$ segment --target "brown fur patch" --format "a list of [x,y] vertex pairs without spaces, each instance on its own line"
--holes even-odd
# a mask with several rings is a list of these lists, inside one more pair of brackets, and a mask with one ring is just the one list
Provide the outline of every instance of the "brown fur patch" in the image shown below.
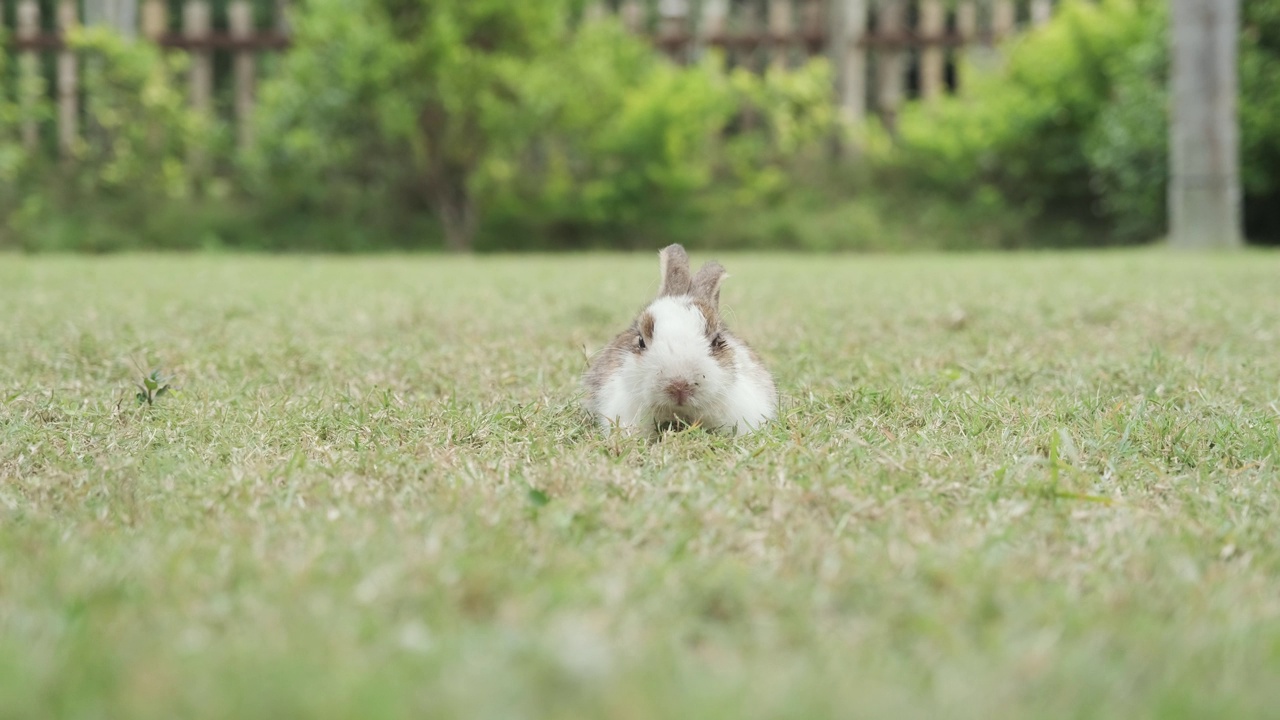
[[698,310],[705,320],[705,327],[704,332],[709,339],[721,330],[721,323],[718,311],[715,305],[709,301],[701,298],[697,298],[692,301],[693,306]]
[[702,298],[693,299],[692,305],[698,310],[705,320],[704,333],[710,345],[710,355],[720,365],[726,369],[733,369],[733,349],[728,341],[729,334],[721,322],[716,306],[711,302]]
[[637,320],[636,327],[641,335],[647,339],[652,340],[655,327],[655,319],[652,314],[646,311],[641,314]]
[[[709,340],[712,345],[712,360],[716,360],[716,364],[727,370],[733,369],[733,348],[728,341],[728,332],[719,332]],[[719,343],[716,342],[716,338],[719,338]]]
[[593,401],[608,381],[622,365],[626,356],[635,350],[638,333],[633,329],[628,329],[614,338],[608,345],[603,348],[593,357],[590,365],[583,377],[584,384]]

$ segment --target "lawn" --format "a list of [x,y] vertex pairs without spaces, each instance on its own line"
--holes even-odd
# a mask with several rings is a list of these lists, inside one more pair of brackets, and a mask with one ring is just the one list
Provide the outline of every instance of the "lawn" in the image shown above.
[[[577,405],[584,350],[604,344],[657,289],[657,254],[522,258],[141,256],[0,258],[0,718],[820,718],[824,717],[1077,718],[1275,717],[1280,689],[1280,254],[1176,255],[1148,250],[1110,253],[872,257],[726,256],[725,317],[771,364],[783,396],[781,418],[758,435],[725,439],[694,429],[650,441],[598,435]],[[134,383],[157,367],[181,390],[140,405]]]

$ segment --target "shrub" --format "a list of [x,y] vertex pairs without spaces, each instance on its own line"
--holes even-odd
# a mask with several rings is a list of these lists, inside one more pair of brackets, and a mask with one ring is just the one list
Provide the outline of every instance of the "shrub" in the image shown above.
[[20,133],[23,118],[20,109],[22,96],[26,96],[33,111],[38,113],[44,108],[38,100],[42,94],[42,88],[38,78],[32,83],[18,83],[18,70],[5,51],[5,30],[0,26],[0,221],[0,249],[16,241],[8,235],[12,232],[10,219],[23,197],[18,190],[29,182],[33,163],[31,155],[23,146]]
[[[1169,60],[1163,11],[1155,16],[1144,38],[1117,62],[1115,88],[1086,142],[1096,190],[1119,236],[1128,239],[1148,239],[1166,232],[1168,182],[1168,76]],[[1240,99],[1241,169],[1247,229],[1254,238],[1275,241],[1280,234],[1280,124],[1280,95],[1275,94],[1275,78],[1280,76],[1280,0],[1252,0],[1243,6],[1244,27],[1240,42]]]
[[893,162],[933,186],[962,198],[984,187],[992,187],[1012,203],[1047,218],[1087,218],[1093,216],[1096,196],[1090,187],[1090,168],[1082,141],[1103,108],[1112,89],[1114,60],[1138,42],[1149,24],[1151,2],[1140,0],[1102,0],[1097,4],[1067,1],[1052,22],[1032,31],[1006,48],[1007,60],[998,72],[965,71],[969,82],[963,93],[932,106],[914,103],[903,112],[899,127],[900,152]]
[[[902,115],[898,146],[876,156],[886,168],[962,202],[991,191],[1035,220],[1036,238],[1078,239],[1092,226],[1094,241],[1139,242],[1157,238],[1165,229],[1168,180],[1168,65],[1166,4],[1158,0],[1102,0],[1096,3],[1067,0],[1050,23],[1025,35],[1007,49],[1007,62],[997,72],[966,72],[971,79],[962,94],[932,107],[914,103]],[[1280,97],[1273,91],[1280,69],[1280,0],[1251,0],[1243,5],[1245,23],[1240,54],[1242,165],[1247,227],[1254,236],[1274,237],[1280,228]]]
[[[815,62],[798,71],[758,77],[726,73],[714,54],[692,68],[673,65],[613,20],[576,25],[571,0],[525,4],[512,16],[509,3],[361,0],[354,10],[349,2],[314,0],[299,19],[295,45],[276,78],[264,87],[257,117],[259,145],[246,159],[255,194],[267,199],[272,214],[285,217],[308,211],[364,216],[381,223],[431,215],[443,226],[450,247],[501,248],[583,246],[607,237],[614,246],[654,236],[695,237],[711,213],[772,201],[787,188],[786,171],[829,138],[837,120],[829,101],[830,74],[824,61]],[[350,21],[363,8],[361,23]]]
[[[195,175],[189,161],[198,143],[208,142],[210,127],[189,107],[178,78],[184,64],[181,55],[168,55],[149,43],[129,43],[105,28],[77,29],[70,32],[69,45],[85,59],[83,92],[86,126],[71,152],[71,164],[52,164],[19,152],[19,168],[25,168],[22,196],[10,204],[11,243],[32,249],[110,250],[161,245],[187,247],[201,245],[201,239],[188,236],[186,215],[156,210],[190,206]],[[171,222],[159,228],[157,218],[168,217]],[[12,163],[0,162],[7,169]]]
[[[497,0],[316,0],[305,5],[297,23],[295,47],[283,61],[279,74],[264,88],[260,116],[262,145],[251,162],[267,178],[283,177],[282,196],[300,205],[326,200],[334,192],[345,202],[360,204],[372,184],[375,194],[399,196],[416,205],[428,207],[440,223],[450,247],[464,250],[472,242],[480,212],[477,188],[479,170],[493,161],[499,129],[511,127],[521,111],[518,88],[523,69],[568,39],[568,14],[575,0],[550,0],[515,4]],[[333,180],[333,188],[308,187],[319,176]]]

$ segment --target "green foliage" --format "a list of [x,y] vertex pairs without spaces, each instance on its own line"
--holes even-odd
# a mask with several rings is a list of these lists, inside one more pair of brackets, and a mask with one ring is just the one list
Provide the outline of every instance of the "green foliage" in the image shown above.
[[[1168,91],[1167,4],[1158,0],[1103,0],[1099,2],[1066,2],[1052,21],[1008,46],[1006,64],[995,72],[966,69],[967,86],[962,94],[932,107],[913,105],[902,115],[899,147],[880,146],[876,157],[900,173],[963,202],[983,193],[995,193],[1006,205],[1028,212],[1040,227],[1052,226],[1057,235],[1074,226],[1077,237],[1093,226],[1102,241],[1141,242],[1159,236],[1165,230],[1168,177]],[[1244,19],[1240,57],[1242,168],[1248,227],[1255,237],[1280,237],[1280,95],[1275,94],[1275,80],[1280,74],[1280,0],[1253,0],[1243,5]]]
[[1245,27],[1242,37],[1240,73],[1241,99],[1239,106],[1242,148],[1242,178],[1245,194],[1246,230],[1253,236],[1275,244],[1280,243],[1280,99],[1276,78],[1280,76],[1280,0],[1250,0],[1242,5]]
[[[1129,239],[1146,239],[1165,232],[1168,179],[1168,71],[1169,61],[1164,12],[1158,12],[1142,40],[1117,60],[1113,93],[1086,140],[1094,187],[1119,236]],[[1240,96],[1241,171],[1248,229],[1255,238],[1274,240],[1280,236],[1280,97],[1275,91],[1275,78],[1280,76],[1280,0],[1259,0],[1243,5],[1244,30],[1241,35],[1239,70]]]
[[508,3],[367,3],[365,21],[352,24],[350,3],[321,0],[309,4],[298,22],[296,47],[284,61],[280,74],[263,89],[257,128],[259,144],[246,159],[255,187],[282,215],[304,211],[369,217],[380,223],[430,214],[441,224],[450,247],[467,247],[474,233],[481,248],[511,248],[592,243],[603,237],[624,244],[660,233],[673,236],[698,234],[710,215],[776,199],[788,188],[787,170],[816,151],[838,126],[828,95],[832,78],[825,62],[814,62],[799,71],[758,76],[726,73],[717,55],[687,69],[670,63],[614,21],[572,25],[574,2],[529,3],[512,12]]
[[[497,129],[509,127],[521,112],[517,88],[524,69],[567,39],[570,0],[512,4],[498,0],[317,0],[305,6],[298,22],[296,47],[262,97],[262,144],[254,161],[271,178],[280,170],[293,178],[286,183],[300,201],[315,191],[301,187],[315,178],[306,168],[339,175],[339,190],[365,187],[360,178],[378,176],[390,192],[402,195],[411,203],[430,208],[443,228],[449,245],[460,250],[471,245],[479,210],[476,194],[477,174],[494,157]],[[289,160],[313,154],[300,168]]]
[[1116,59],[1140,41],[1152,24],[1154,2],[1139,0],[1103,0],[1097,3],[1069,0],[1062,4],[1054,20],[1006,46],[1007,58],[997,72],[984,72],[967,67],[963,70],[967,85],[963,93],[932,106],[913,104],[902,115],[899,128],[901,147],[892,161],[936,187],[962,198],[992,188],[1011,203],[1046,218],[1092,218],[1096,195],[1090,186],[1090,165],[1082,141],[1107,103],[1114,81]]
[[[0,25],[0,219],[7,217],[14,211],[23,198],[21,188],[29,182],[34,159],[28,149],[23,146],[20,131],[23,120],[22,107],[25,101],[34,119],[38,119],[45,108],[42,98],[43,86],[38,76],[21,73],[17,63],[12,62],[7,50],[5,29]],[[6,222],[0,222],[0,248],[11,242],[8,237],[11,231]]]
[[135,396],[139,403],[152,406],[156,400],[175,390],[169,382],[171,378],[162,376],[159,369],[155,369],[150,373],[145,375],[140,382],[135,384],[140,390]]
[[1142,38],[1114,59],[1111,70],[1113,81],[1109,97],[1092,126],[1084,133],[1083,146],[1089,164],[1091,189],[1098,199],[1100,210],[1111,223],[1114,236],[1122,241],[1140,242],[1161,236],[1165,232],[1168,183],[1168,84],[1167,14],[1163,7],[1154,11]]
[[[200,239],[189,237],[195,173],[190,160],[198,147],[211,152],[211,126],[189,107],[182,77],[184,57],[164,52],[150,43],[130,43],[104,28],[76,28],[68,34],[68,43],[82,57],[84,125],[67,163],[54,164],[35,157],[19,155],[18,170],[26,169],[24,193],[7,207],[14,238],[6,241],[31,249],[111,250],[162,245],[186,247],[200,246]],[[0,161],[0,173],[12,174],[13,163]],[[10,124],[0,117],[0,134]],[[41,114],[47,109],[43,103],[34,104]],[[0,157],[5,154],[4,140],[0,140]],[[38,89],[30,88],[33,97],[41,95]]]
[[84,59],[84,81],[85,115],[92,120],[73,151],[76,164],[75,192],[88,197],[109,198],[146,196],[154,200],[181,200],[191,195],[192,170],[189,160],[199,141],[205,141],[209,129],[198,113],[190,109],[179,75],[184,66],[183,55],[167,54],[151,43],[127,42],[105,28],[77,28],[70,33],[69,43]]

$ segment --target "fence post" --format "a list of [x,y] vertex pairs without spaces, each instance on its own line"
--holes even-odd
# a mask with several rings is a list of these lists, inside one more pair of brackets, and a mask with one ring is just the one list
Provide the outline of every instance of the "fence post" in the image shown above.
[[[900,46],[894,46],[881,52],[878,59],[877,104],[885,125],[892,131],[896,125],[896,118],[904,93],[904,53]],[[881,0],[880,7],[878,33],[890,38],[901,39],[905,28],[906,6],[904,0]]]
[[765,51],[763,42],[755,42],[767,36],[766,19],[761,16],[758,6],[753,4],[738,4],[736,13],[731,26],[735,28],[737,34],[749,40],[738,47],[734,55],[736,64],[744,67],[753,72],[761,70],[760,60]]
[[825,19],[824,7],[827,3],[820,0],[804,0],[801,9],[801,21],[803,29],[806,56],[813,55],[813,42],[824,35]]
[[644,29],[644,8],[639,0],[624,0],[621,10],[621,18],[624,25],[627,29],[633,32],[642,32]]
[[[242,150],[248,148],[252,141],[251,120],[254,102],[256,78],[256,59],[254,51],[240,46],[235,51],[233,62],[234,82],[234,98],[238,143]],[[247,41],[253,36],[253,11],[249,0],[233,0],[227,10],[231,36],[234,40]]]
[[1171,245],[1179,249],[1236,248],[1243,245],[1241,213],[1240,146],[1238,111],[1238,49],[1240,21],[1240,0],[1173,0],[1169,37],[1172,64],[1169,83],[1172,111],[1169,132],[1170,162],[1170,184],[1167,192]]
[[984,57],[992,53],[989,49],[981,46],[983,40],[979,37],[977,3],[973,0],[960,0],[956,7],[956,23],[957,33],[961,40],[961,44],[957,51],[957,60],[964,60],[957,63],[957,92],[963,92],[965,78],[962,72],[983,64]]
[[687,60],[689,47],[686,33],[689,12],[688,0],[659,0],[659,20],[658,35],[664,46],[670,45],[669,53],[672,58],[681,62]]
[[1012,0],[994,0],[992,10],[992,17],[991,22],[994,39],[997,44],[1008,38],[1012,33],[1015,27],[1015,6]]
[[290,19],[289,0],[275,0],[274,4],[275,10],[275,28],[278,33],[283,36],[287,36],[291,33],[292,27]]
[[922,38],[926,44],[921,53],[921,95],[927,101],[932,101],[944,94],[945,52],[942,43],[945,29],[946,13],[942,0],[922,0],[920,7],[920,27]]
[[1052,13],[1052,0],[1032,0],[1030,11],[1031,11],[1031,22],[1033,26],[1040,26],[1046,24],[1051,19]]
[[[60,153],[64,159],[70,159],[74,152],[78,136],[78,58],[72,50],[64,45],[57,58],[58,110],[58,133]],[[60,0],[57,9],[57,25],[64,39],[78,24],[78,10],[76,0]]]
[[201,44],[209,38],[211,27],[211,14],[208,0],[186,0],[183,6],[183,34],[186,39],[197,42],[197,47],[191,50],[190,83],[190,98],[192,106],[198,113],[207,116],[211,114],[212,106],[212,60],[210,50]]
[[[184,0],[182,19],[184,38],[195,43],[195,47],[190,50],[190,103],[195,112],[203,119],[212,118],[212,52],[203,43],[209,38],[211,30],[211,10],[208,0]],[[188,158],[193,176],[198,178],[204,174],[206,158],[205,149],[198,139],[188,151]]]
[[[27,49],[21,52],[18,63],[18,86],[21,118],[21,136],[24,147],[29,151],[34,151],[38,143],[38,127],[35,115],[35,84],[39,82],[39,67],[38,58],[34,50]],[[38,36],[39,30],[39,6],[37,0],[20,0],[17,9],[17,38],[21,40],[31,40]]]
[[705,54],[715,41],[722,39],[725,30],[727,10],[727,0],[703,0],[701,7],[701,15],[697,35],[697,47],[695,53],[698,58]]
[[789,64],[790,44],[792,24],[792,13],[791,0],[769,0],[768,17],[768,28],[770,52],[771,56],[770,62],[773,67],[779,69],[785,69]]
[[841,106],[847,119],[853,123],[865,119],[867,108],[867,53],[864,44],[867,26],[867,0],[837,0],[839,11],[836,33],[831,45],[838,73],[839,95]]
[[584,15],[585,20],[589,22],[602,20],[608,15],[607,8],[602,0],[595,0],[587,5]]
[[141,9],[141,21],[143,37],[156,44],[167,34],[168,26],[168,12],[167,3],[163,0],[146,0]]

